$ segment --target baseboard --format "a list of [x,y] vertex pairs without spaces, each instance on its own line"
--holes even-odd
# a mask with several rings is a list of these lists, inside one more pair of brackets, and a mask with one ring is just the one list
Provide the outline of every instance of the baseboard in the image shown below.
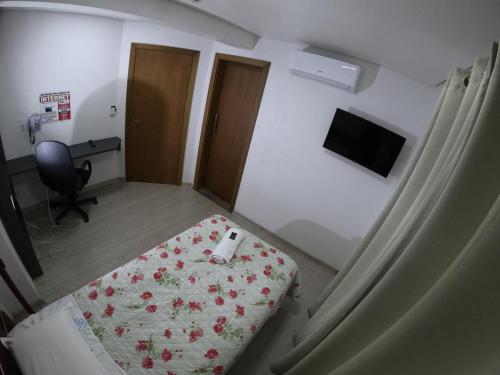
[[229,203],[226,202],[221,199],[208,190],[204,188],[202,188],[197,190],[197,192],[201,194],[207,198],[211,200],[225,209],[231,212]]
[[120,183],[124,183],[126,182],[125,177],[117,177],[112,179],[103,181],[100,182],[86,187],[82,190],[83,193],[97,189],[110,185],[112,185]]
[[[87,186],[83,189],[81,193],[84,194],[103,187],[111,185],[125,182],[125,178],[123,177],[117,177],[112,179],[111,179]],[[47,205],[47,201],[43,201],[23,208],[22,209],[23,212],[27,213],[45,206]]]

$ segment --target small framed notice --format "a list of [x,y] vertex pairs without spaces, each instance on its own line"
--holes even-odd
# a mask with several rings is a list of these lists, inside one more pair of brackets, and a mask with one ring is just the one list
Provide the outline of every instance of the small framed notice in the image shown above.
[[44,121],[62,121],[71,119],[70,91],[66,91],[64,92],[49,93],[41,94],[40,96],[41,114]]

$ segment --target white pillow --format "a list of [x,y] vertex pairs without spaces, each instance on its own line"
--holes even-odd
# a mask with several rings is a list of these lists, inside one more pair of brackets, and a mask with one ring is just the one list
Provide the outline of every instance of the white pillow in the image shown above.
[[59,311],[67,309],[73,322],[74,327],[78,331],[97,360],[110,375],[126,375],[125,371],[115,363],[103,346],[100,341],[95,335],[84,317],[82,312],[77,306],[76,302],[71,294],[70,294],[46,306],[36,313],[29,316],[18,324],[9,332],[8,336],[13,337],[19,335],[22,331],[27,330],[38,324],[40,320],[44,320],[49,318]]
[[46,319],[38,321],[36,325],[16,333],[8,339],[8,345],[24,375],[110,375],[96,359],[72,322],[69,309],[63,309]]

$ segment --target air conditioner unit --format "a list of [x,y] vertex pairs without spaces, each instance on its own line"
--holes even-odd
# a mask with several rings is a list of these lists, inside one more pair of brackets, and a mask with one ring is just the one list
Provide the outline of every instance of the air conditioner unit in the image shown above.
[[292,51],[290,55],[289,68],[295,73],[335,85],[354,92],[361,72],[361,67],[338,60],[307,52],[301,51]]

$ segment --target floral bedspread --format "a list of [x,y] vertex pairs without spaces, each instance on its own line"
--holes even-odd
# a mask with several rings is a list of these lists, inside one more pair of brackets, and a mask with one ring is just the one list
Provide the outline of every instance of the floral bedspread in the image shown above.
[[289,257],[245,230],[245,238],[230,263],[226,265],[219,265],[212,261],[210,255],[228,228],[238,226],[221,216],[211,216],[180,235],[163,243],[119,268],[75,292],[73,296],[91,328],[113,360],[130,375],[141,374],[175,375],[190,374],[222,374],[226,372],[269,317],[275,313],[287,292],[294,298],[298,298],[299,277],[297,264]]

